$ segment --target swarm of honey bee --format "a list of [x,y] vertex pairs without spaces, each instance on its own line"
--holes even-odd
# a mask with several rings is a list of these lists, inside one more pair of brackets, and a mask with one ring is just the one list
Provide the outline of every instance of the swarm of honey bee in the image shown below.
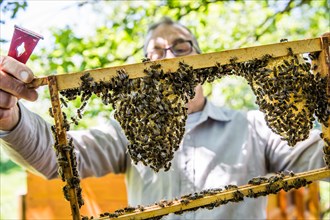
[[239,69],[234,73],[247,79],[247,80],[253,91],[256,96],[256,102],[259,106],[260,110],[265,113],[265,118],[268,125],[274,132],[282,136],[282,139],[287,141],[290,146],[294,146],[298,142],[304,140],[308,137],[309,133],[313,126],[313,122],[316,115],[319,121],[326,126],[330,111],[328,105],[328,98],[326,94],[326,78],[321,77],[320,73],[312,73],[311,68],[311,64],[307,62],[308,58],[303,58],[293,54],[292,48],[288,48],[288,56],[274,59],[269,58],[267,65],[262,65],[257,69],[254,62],[233,63]]
[[184,123],[187,116],[184,99],[185,97],[183,92],[173,84],[166,82],[170,79],[164,77],[158,65],[153,65],[150,69],[144,71],[151,77],[149,77],[132,80],[128,79],[128,75],[123,71],[119,71],[119,79],[126,84],[130,84],[130,89],[121,92],[115,96],[115,117],[121,125],[129,141],[128,150],[132,160],[137,164],[140,160],[144,165],[148,165],[156,171],[162,168],[166,170],[170,169],[171,161],[175,150],[177,150],[184,133]]
[[259,106],[261,111],[265,113],[265,118],[268,125],[274,132],[278,134],[292,146],[307,138],[316,116],[320,122],[326,126],[330,113],[326,91],[326,79],[321,77],[319,73],[314,74],[311,70],[313,69],[307,59],[294,54],[292,50],[288,47],[288,56],[274,59],[271,55],[266,55],[261,58],[239,63],[237,58],[233,57],[228,64],[223,65],[216,63],[213,67],[202,69],[196,69],[182,62],[179,63],[179,68],[173,73],[164,73],[160,64],[154,63],[144,70],[147,76],[142,78],[130,79],[124,68],[116,72],[118,76],[113,78],[108,82],[95,82],[88,72],[80,78],[82,82],[80,88],[61,91],[62,95],[71,101],[80,95],[82,103],[77,112],[78,117],[71,117],[72,123],[77,124],[82,117],[83,110],[88,100],[93,93],[100,97],[104,104],[112,104],[115,109],[115,118],[121,125],[129,142],[128,151],[134,163],[142,162],[157,172],[162,168],[166,171],[170,168],[174,153],[178,149],[185,130],[185,123],[187,116],[186,104],[194,95],[195,85],[202,84],[206,81],[211,82],[227,75],[237,75],[245,78],[256,96],[256,102]]

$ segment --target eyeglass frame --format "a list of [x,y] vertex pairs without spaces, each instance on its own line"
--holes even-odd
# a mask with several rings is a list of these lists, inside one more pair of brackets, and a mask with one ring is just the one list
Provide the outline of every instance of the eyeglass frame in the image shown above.
[[173,55],[177,56],[175,52],[172,50],[174,46],[176,46],[178,44],[188,42],[190,45],[190,51],[185,54],[181,55],[178,56],[182,56],[190,54],[193,50],[194,48],[197,51],[194,44],[193,44],[192,40],[181,40],[183,41],[179,41],[173,44],[173,45],[166,48],[158,48],[156,49],[156,48],[149,52],[145,53],[145,57],[148,57],[148,54],[151,53],[156,50],[161,50],[164,51],[163,54],[164,55],[160,58],[157,59],[162,59],[166,57],[167,51],[170,50],[173,54]]

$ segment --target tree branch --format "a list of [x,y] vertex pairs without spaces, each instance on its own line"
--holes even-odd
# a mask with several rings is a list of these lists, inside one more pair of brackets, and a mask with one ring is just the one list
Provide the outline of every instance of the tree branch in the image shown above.
[[295,2],[295,0],[290,0],[286,5],[284,9],[277,12],[271,16],[267,17],[260,25],[257,26],[261,27],[265,26],[268,22],[269,23],[260,33],[256,33],[252,34],[245,38],[245,41],[241,42],[237,47],[242,47],[242,45],[246,44],[249,40],[253,39],[254,41],[258,41],[260,37],[270,30],[269,29],[273,22],[276,22],[276,20],[275,20],[277,16],[285,13],[289,13],[292,9],[296,7],[300,7],[302,5],[311,2],[308,0],[302,0],[296,5],[291,6],[291,4]]

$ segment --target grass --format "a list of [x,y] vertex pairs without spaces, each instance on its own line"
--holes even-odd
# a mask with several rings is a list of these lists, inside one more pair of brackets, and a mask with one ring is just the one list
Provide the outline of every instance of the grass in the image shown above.
[[20,219],[19,210],[19,196],[26,193],[26,174],[24,170],[17,166],[11,168],[8,172],[4,172],[0,173],[0,219],[3,220]]

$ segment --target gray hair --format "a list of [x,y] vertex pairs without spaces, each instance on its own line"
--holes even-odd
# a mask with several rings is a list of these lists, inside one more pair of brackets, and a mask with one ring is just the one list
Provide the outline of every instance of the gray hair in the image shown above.
[[151,25],[148,29],[144,44],[143,49],[145,55],[147,52],[147,46],[150,40],[151,35],[154,30],[159,26],[163,24],[170,25],[174,25],[176,24],[182,27],[188,31],[191,34],[192,38],[193,47],[195,48],[197,53],[200,54],[201,52],[201,50],[198,43],[196,38],[189,28],[179,23],[172,20],[171,18],[167,17],[163,17],[157,22]]

